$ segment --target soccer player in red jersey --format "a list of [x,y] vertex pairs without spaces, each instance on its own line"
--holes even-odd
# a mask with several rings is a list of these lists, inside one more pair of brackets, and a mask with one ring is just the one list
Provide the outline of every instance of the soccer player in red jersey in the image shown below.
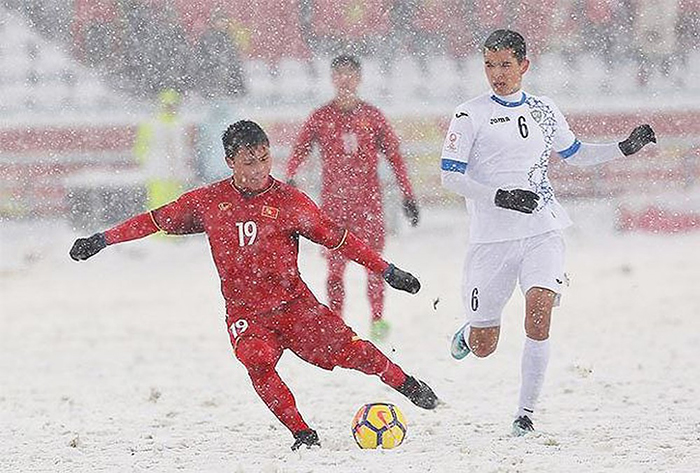
[[[412,225],[417,226],[419,219],[419,211],[404,161],[400,152],[398,139],[384,115],[375,107],[361,100],[356,93],[361,79],[361,64],[355,56],[341,55],[332,60],[331,67],[335,96],[332,101],[313,112],[303,125],[287,164],[286,177],[291,183],[299,168],[310,153],[314,144],[320,147],[322,169],[321,209],[368,244],[379,253],[383,251],[385,235],[381,186],[378,174],[379,153],[384,154],[392,168],[404,197],[403,204],[404,210]],[[381,274],[369,270],[367,291],[372,313],[371,335],[374,340],[381,340],[386,337],[389,327],[383,316],[384,291]],[[330,308],[342,316],[344,293],[343,275],[348,259],[340,252],[327,252],[328,266],[327,292]]]
[[226,163],[232,170],[232,178],[187,192],[175,201],[132,218],[101,233],[76,240],[69,254],[75,260],[86,260],[108,246],[144,237],[160,231],[172,234],[206,233],[219,275],[227,313],[226,322],[236,357],[245,365],[256,392],[274,414],[292,433],[295,439],[292,449],[320,444],[317,433],[305,422],[298,410],[292,393],[274,368],[286,348],[310,363],[330,371],[337,366],[354,369],[374,375],[422,408],[433,409],[437,404],[437,397],[426,383],[409,376],[371,343],[361,339],[329,308],[319,303],[301,278],[298,266],[299,236],[304,237],[365,266],[393,287],[414,294],[420,289],[420,282],[413,276],[388,263],[353,234],[335,224],[302,192],[273,178],[270,174],[272,163],[267,135],[256,123],[244,120],[229,126],[223,136]]

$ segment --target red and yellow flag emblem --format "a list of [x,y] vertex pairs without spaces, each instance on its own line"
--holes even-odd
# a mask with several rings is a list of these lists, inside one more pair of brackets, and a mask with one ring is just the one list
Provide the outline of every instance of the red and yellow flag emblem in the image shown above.
[[262,216],[274,219],[277,219],[279,214],[279,209],[274,207],[267,206],[263,206],[262,209],[262,213],[261,211]]

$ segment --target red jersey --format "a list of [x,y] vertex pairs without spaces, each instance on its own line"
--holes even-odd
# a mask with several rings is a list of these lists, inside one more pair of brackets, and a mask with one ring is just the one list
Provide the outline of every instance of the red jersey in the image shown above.
[[221,289],[226,302],[229,323],[239,318],[263,315],[298,298],[313,295],[301,278],[297,262],[299,235],[331,249],[340,251],[346,257],[358,262],[374,272],[383,272],[389,264],[350,233],[335,224],[323,214],[310,198],[300,191],[270,177],[270,185],[265,191],[255,194],[248,194],[237,189],[230,178],[186,193],[177,200],[153,211],[133,218],[105,232],[106,242],[111,244],[142,237],[160,230],[173,234],[206,233],[215,265],[221,280]]
[[380,152],[385,155],[397,178],[400,189],[406,198],[414,198],[405,163],[400,153],[398,138],[382,113],[375,107],[361,100],[356,107],[349,111],[341,110],[333,101],[315,111],[303,125],[287,165],[287,177],[292,178],[308,155],[315,143],[319,145],[322,164],[322,188],[321,197],[323,210],[342,224],[367,224],[367,214],[382,217],[382,197],[378,169]]

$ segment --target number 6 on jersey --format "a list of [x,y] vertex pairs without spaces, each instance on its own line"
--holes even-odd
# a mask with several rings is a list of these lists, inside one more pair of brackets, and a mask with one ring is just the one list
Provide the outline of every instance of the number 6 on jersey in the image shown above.
[[[248,245],[252,245],[255,240],[257,233],[257,227],[254,221],[247,221],[245,222],[237,222],[236,227],[238,228],[238,232],[239,246],[242,247]],[[246,243],[246,236],[249,239]]]

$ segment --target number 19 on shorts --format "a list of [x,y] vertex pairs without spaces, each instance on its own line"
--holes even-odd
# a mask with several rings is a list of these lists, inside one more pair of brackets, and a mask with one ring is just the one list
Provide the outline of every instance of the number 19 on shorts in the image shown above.
[[234,339],[241,335],[244,331],[248,329],[249,325],[246,319],[238,319],[229,326],[229,330]]

